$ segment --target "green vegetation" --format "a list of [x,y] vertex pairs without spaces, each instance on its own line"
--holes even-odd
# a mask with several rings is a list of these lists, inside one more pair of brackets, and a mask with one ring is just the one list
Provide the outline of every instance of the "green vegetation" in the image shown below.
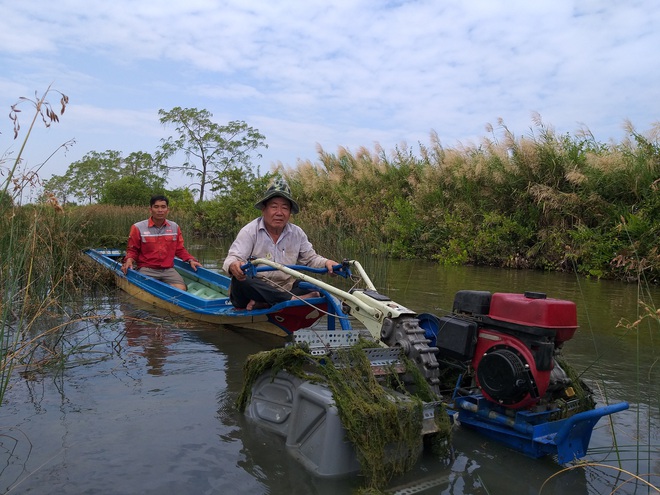
[[[20,105],[30,104],[36,109],[24,140],[15,158],[8,155],[0,156],[0,163],[3,181],[0,185],[0,230],[3,234],[0,238],[0,402],[3,397],[14,366],[34,361],[35,357],[48,361],[61,349],[62,340],[55,337],[62,331],[62,326],[41,330],[37,322],[39,317],[44,318],[59,308],[68,290],[75,287],[77,274],[72,269],[72,260],[79,256],[76,244],[71,242],[67,235],[71,231],[62,215],[62,209],[51,195],[51,201],[40,206],[30,205],[20,208],[17,204],[23,190],[35,181],[35,172],[18,173],[27,140],[39,117],[47,126],[57,122],[68,104],[68,96],[60,94],[61,111],[57,112],[46,99],[50,89],[42,97],[34,100],[23,98],[13,106],[10,116],[14,124],[14,139],[18,137],[20,128],[19,119]],[[34,351],[42,344],[50,352],[40,355]]]
[[[89,153],[81,162],[72,163],[64,177],[55,176],[46,183],[45,192],[66,207],[71,197],[81,203],[120,206],[143,205],[150,194],[163,191],[164,178],[170,170],[182,171],[196,182],[186,189],[170,191],[179,211],[190,216],[189,231],[199,236],[232,238],[240,228],[257,214],[253,206],[273,173],[285,174],[303,209],[294,221],[305,229],[319,251],[339,259],[351,254],[374,254],[392,258],[433,260],[446,265],[474,264],[510,268],[576,272],[585,276],[633,281],[643,278],[650,283],[660,283],[660,254],[656,240],[660,234],[660,124],[644,135],[627,123],[627,137],[620,143],[600,144],[586,129],[574,135],[559,135],[536,115],[528,136],[516,137],[502,122],[478,143],[449,148],[442,145],[438,136],[432,133],[430,143],[414,149],[400,146],[389,153],[377,146],[373,152],[361,147],[355,153],[341,147],[335,155],[320,148],[317,161],[301,161],[289,170],[280,165],[264,176],[254,170],[250,155],[266,144],[264,136],[244,122],[235,121],[223,126],[213,123],[209,111],[177,108],[159,112],[161,123],[176,126],[176,134],[166,139],[154,155],[140,151],[123,158],[119,152]],[[179,154],[186,160],[176,165]],[[197,202],[192,200],[193,193],[199,193]],[[110,217],[118,213],[107,208]],[[117,230],[101,233],[111,236]]]
[[[659,128],[654,128],[645,136],[628,126],[628,137],[619,144],[599,144],[587,132],[576,136],[558,135],[538,119],[529,136],[517,137],[501,124],[502,137],[484,138],[480,144],[445,149],[434,134],[431,146],[420,146],[419,154],[398,148],[389,154],[379,148],[373,153],[363,148],[354,153],[342,148],[334,155],[320,149],[318,162],[300,162],[294,170],[280,167],[263,176],[256,175],[249,165],[224,170],[220,181],[215,182],[213,198],[182,204],[178,208],[195,218],[189,225],[194,235],[232,238],[240,228],[257,214],[253,206],[273,173],[285,174],[303,209],[295,219],[307,232],[319,251],[340,258],[351,254],[372,254],[396,258],[435,260],[443,264],[470,264],[514,268],[577,272],[585,276],[633,281],[641,277],[651,284],[660,282],[660,254],[656,240],[660,234],[660,159]],[[116,191],[112,204],[136,204]]]
[[[54,176],[46,182],[45,189],[56,195],[61,205],[67,205],[73,201],[82,204],[108,203],[122,205],[126,204],[127,192],[123,194],[118,202],[112,202],[118,186],[129,187],[135,196],[135,201],[143,201],[142,190],[132,191],[136,188],[147,189],[159,192],[163,192],[166,179],[167,168],[147,153],[141,152],[132,153],[124,158],[120,152],[109,150],[104,152],[89,152],[80,160],[70,164],[64,176]],[[138,204],[134,202],[129,204]]]
[[54,175],[44,184],[44,191],[56,197],[61,205],[98,203],[119,206],[148,204],[150,195],[164,193],[168,175],[172,171],[178,171],[195,181],[183,190],[167,192],[171,196],[180,193],[188,195],[199,192],[199,202],[203,202],[207,189],[222,195],[234,189],[230,186],[241,176],[243,182],[254,180],[251,155],[261,147],[267,147],[264,141],[265,137],[242,121],[233,121],[223,126],[213,122],[211,113],[205,110],[176,107],[169,111],[159,110],[160,122],[164,125],[173,125],[176,129],[176,135],[163,140],[159,149],[153,154],[141,151],[131,153],[125,158],[120,151],[89,152],[81,160],[71,163],[63,176]]
[[[325,383],[332,392],[335,404],[347,437],[353,445],[369,490],[381,490],[392,477],[405,473],[415,465],[422,451],[422,437],[423,401],[434,396],[425,380],[417,380],[418,392],[412,395],[406,389],[395,370],[390,370],[389,375],[378,380],[363,349],[373,346],[373,342],[363,341],[352,347],[337,351],[334,361],[324,356],[313,356],[299,346],[290,346],[263,352],[249,356],[245,364],[243,388],[237,402],[238,411],[244,412],[249,402],[254,382],[265,373],[270,373],[274,376],[280,371],[285,371],[304,380]],[[438,405],[434,414],[437,430],[433,437],[434,455],[445,458],[449,455],[448,448],[451,431],[449,418],[443,405]],[[407,373],[418,372],[414,363],[406,361]],[[381,385],[382,381],[388,382],[390,391],[395,390],[399,395],[388,392]]]
[[583,275],[634,281],[642,277],[653,283],[660,282],[660,257],[657,240],[660,236],[660,124],[645,137],[628,125],[629,136],[622,143],[606,145],[597,143],[586,133],[576,136],[558,135],[538,119],[530,135],[517,138],[502,124],[503,137],[486,139],[479,144],[454,149],[443,147],[435,134],[431,146],[421,146],[419,157],[409,150],[396,149],[390,156],[378,148],[374,154],[363,148],[354,153],[342,148],[335,156],[319,150],[319,163],[305,162],[286,172],[293,191],[302,205],[302,212],[296,219],[313,240],[339,239],[337,248],[385,255],[391,257],[435,260],[444,264],[467,264],[577,272]]

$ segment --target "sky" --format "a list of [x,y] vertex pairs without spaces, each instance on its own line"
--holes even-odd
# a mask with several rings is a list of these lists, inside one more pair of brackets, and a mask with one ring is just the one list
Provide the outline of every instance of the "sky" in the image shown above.
[[[262,132],[268,147],[252,163],[265,173],[280,163],[292,169],[302,160],[318,161],[318,149],[335,154],[341,148],[393,151],[398,148],[431,144],[430,135],[436,132],[445,148],[475,143],[500,131],[499,121],[517,136],[531,133],[535,114],[560,134],[588,129],[599,142],[622,141],[626,119],[642,134],[660,121],[660,2],[653,0],[336,0],[332,2],[312,0],[111,0],[0,0],[0,157],[19,152],[22,134],[14,141],[9,109],[22,97],[34,99],[51,87],[47,100],[59,109],[60,92],[69,96],[69,105],[57,125],[35,127],[24,152],[23,171],[37,170],[41,178],[64,174],[69,164],[94,151],[155,152],[162,141],[175,131],[160,124],[158,111],[177,107],[207,109],[220,126],[237,119]],[[27,100],[21,100],[21,133],[25,132],[34,113]],[[172,178],[170,187],[186,186],[184,178]],[[71,139],[76,144],[62,148]]]

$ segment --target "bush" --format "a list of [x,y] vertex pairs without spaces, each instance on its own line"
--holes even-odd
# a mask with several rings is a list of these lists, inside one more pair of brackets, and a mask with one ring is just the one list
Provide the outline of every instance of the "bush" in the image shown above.
[[140,206],[149,205],[150,198],[156,194],[163,194],[164,190],[153,190],[140,178],[132,176],[127,176],[107,184],[102,188],[100,204],[106,204],[118,206]]

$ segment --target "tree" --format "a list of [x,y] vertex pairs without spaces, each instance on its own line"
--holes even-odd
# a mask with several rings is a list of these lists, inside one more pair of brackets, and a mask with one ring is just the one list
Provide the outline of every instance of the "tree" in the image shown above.
[[170,208],[175,209],[192,211],[195,206],[195,200],[192,193],[189,189],[185,188],[177,188],[166,193],[170,203]]
[[153,190],[163,190],[166,182],[168,171],[164,165],[147,152],[133,152],[124,159],[119,151],[108,150],[101,153],[93,151],[84,156],[81,160],[70,164],[64,176],[53,176],[46,184],[46,190],[56,195],[62,204],[66,203],[69,195],[89,204],[100,201],[105,187],[109,184],[126,177],[133,178]]
[[141,206],[148,205],[151,197],[155,194],[163,194],[163,189],[155,190],[145,183],[141,178],[133,176],[125,176],[115,181],[107,183],[102,189],[101,194],[100,203],[121,206],[130,206],[134,205]]
[[134,177],[140,179],[149,187],[153,189],[163,189],[166,183],[168,172],[167,167],[148,153],[140,151],[129,154],[122,162],[122,175],[125,177]]
[[233,237],[247,223],[253,219],[258,213],[254,206],[256,201],[267,187],[272,175],[268,173],[261,177],[257,177],[250,173],[245,173],[236,170],[228,173],[227,178],[224,184],[229,193],[220,193],[212,199],[198,204],[199,208],[196,223],[196,230],[210,237]]
[[61,205],[64,206],[71,203],[69,199],[72,194],[71,185],[69,179],[66,175],[62,176],[53,175],[52,177],[44,182],[44,192],[53,194],[58,200]]
[[[169,166],[169,170],[181,170],[189,177],[196,178],[199,182],[194,184],[199,187],[199,202],[203,201],[208,184],[213,191],[221,188],[226,177],[233,171],[252,171],[252,153],[260,147],[267,147],[264,136],[242,121],[232,121],[223,126],[211,121],[212,115],[208,110],[176,107],[169,111],[159,110],[160,122],[164,125],[174,125],[177,133],[175,137],[171,136],[163,140],[160,150],[160,155],[164,161],[181,152],[186,158],[181,165]],[[257,158],[261,158],[261,154],[256,154]]]
[[99,200],[103,188],[106,183],[117,179],[119,170],[121,170],[121,152],[108,150],[102,153],[93,151],[85,155],[82,160],[74,162],[70,164],[65,175],[65,179],[69,182],[71,192],[74,196],[82,201],[86,201],[90,204]]

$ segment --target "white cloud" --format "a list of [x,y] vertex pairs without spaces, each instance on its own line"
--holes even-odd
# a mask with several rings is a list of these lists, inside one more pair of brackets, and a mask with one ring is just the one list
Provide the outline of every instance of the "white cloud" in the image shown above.
[[[317,142],[330,152],[343,145],[353,150],[379,142],[387,150],[404,141],[414,146],[436,129],[445,145],[477,139],[485,134],[484,126],[502,117],[512,131],[524,135],[532,124],[531,113],[539,111],[545,122],[563,132],[573,132],[585,123],[601,141],[622,136],[621,125],[627,117],[641,130],[657,121],[660,32],[660,4],[652,0],[620,2],[584,1],[394,1],[371,0],[327,2],[210,0],[165,3],[159,0],[97,2],[32,0],[28,2],[3,2],[3,15],[0,19],[0,87],[7,107],[20,96],[44,89],[52,82],[71,97],[70,110],[57,127],[78,138],[78,149],[56,165],[60,167],[92,150],[154,151],[159,138],[169,134],[159,125],[157,111],[177,106],[207,108],[219,122],[242,119],[265,134],[269,145],[262,162],[295,165],[296,158],[315,159]],[[8,122],[0,122],[3,140]],[[46,137],[42,146],[52,145]]]

